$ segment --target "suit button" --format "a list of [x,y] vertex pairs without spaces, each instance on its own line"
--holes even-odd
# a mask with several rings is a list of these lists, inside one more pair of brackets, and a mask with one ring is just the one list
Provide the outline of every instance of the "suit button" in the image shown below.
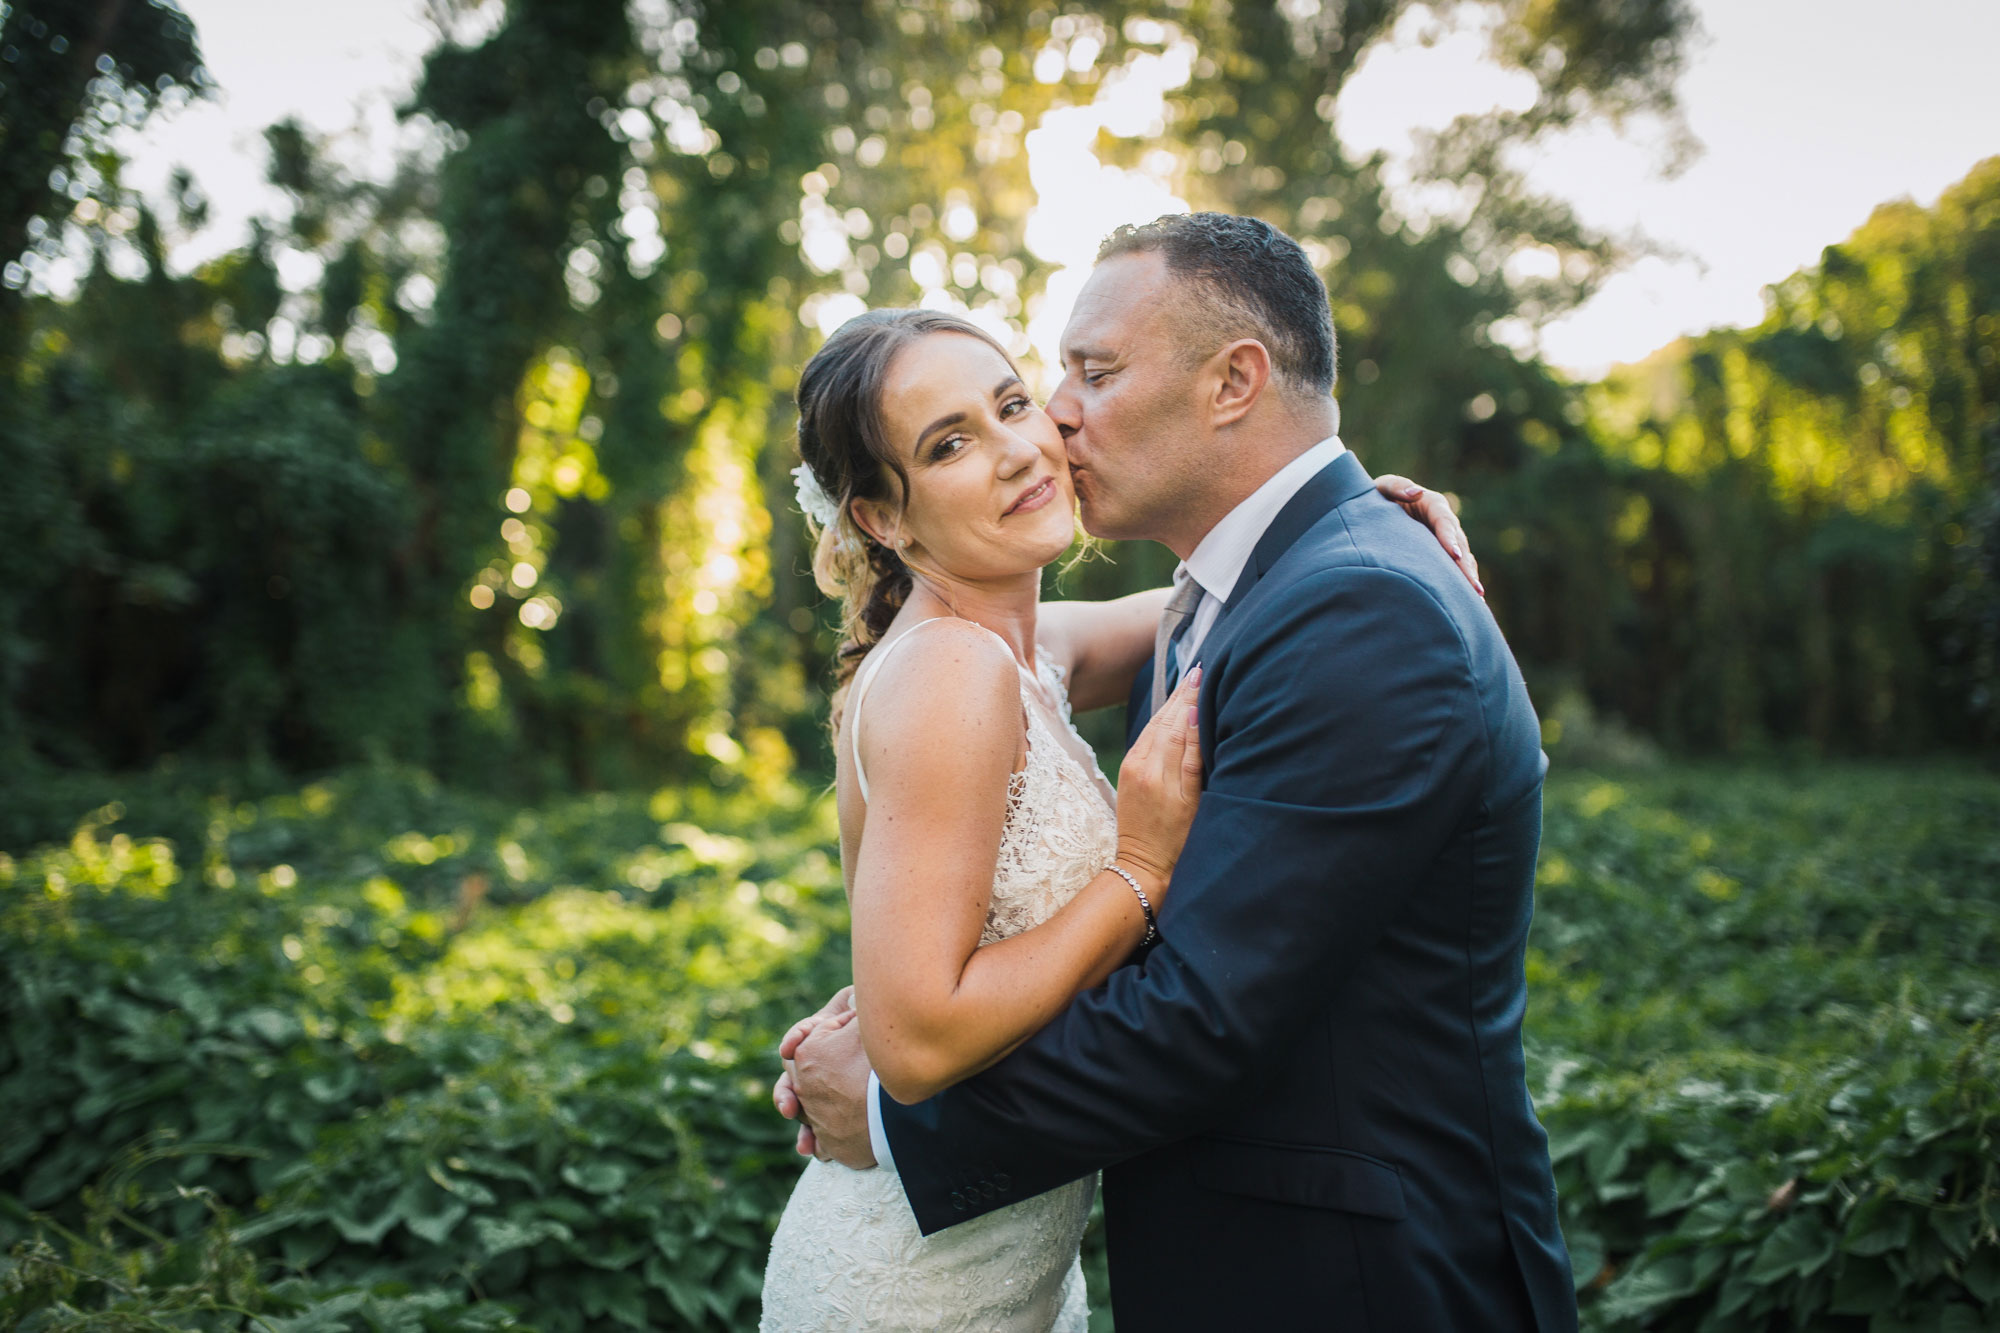
[[1011,1186],[1011,1178],[1005,1173],[996,1173],[993,1179],[994,1184],[1001,1193],[1008,1192]]
[[994,1198],[996,1194],[996,1187],[994,1183],[990,1181],[981,1181],[980,1188],[985,1198],[990,1199]]
[[955,1190],[951,1196],[951,1203],[955,1210],[962,1212],[966,1211],[968,1204],[964,1195],[960,1192]]

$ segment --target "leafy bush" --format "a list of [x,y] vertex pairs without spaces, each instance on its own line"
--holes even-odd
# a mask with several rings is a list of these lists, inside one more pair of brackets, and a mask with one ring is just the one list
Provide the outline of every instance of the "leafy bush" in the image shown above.
[[246,1247],[230,1213],[208,1189],[176,1189],[209,1209],[210,1222],[190,1237],[166,1237],[135,1218],[148,1202],[134,1178],[139,1169],[155,1161],[197,1153],[230,1157],[239,1151],[224,1145],[177,1144],[165,1133],[125,1153],[96,1186],[82,1192],[85,1215],[80,1231],[37,1217],[33,1237],[16,1245],[0,1266],[0,1320],[24,1333],[67,1333],[71,1330],[153,1330],[176,1327],[253,1328],[269,1333],[300,1333],[347,1328],[353,1318],[376,1333],[463,1333],[520,1326],[505,1307],[483,1301],[467,1306],[445,1291],[415,1291],[391,1283],[369,1288],[332,1288],[294,1277],[263,1283],[257,1256]]
[[698,822],[751,822],[676,796],[597,798],[524,814],[435,801],[466,826],[438,834],[369,821],[386,794],[359,781],[216,815],[200,867],[181,867],[170,844],[107,833],[102,815],[62,846],[1,866],[8,1045],[0,1061],[0,1108],[11,1127],[0,1161],[16,1241],[33,1209],[72,1229],[82,1224],[84,1186],[134,1140],[163,1129],[260,1153],[250,1158],[195,1154],[150,1162],[134,1176],[149,1202],[142,1224],[170,1237],[199,1234],[213,1205],[258,1213],[231,1235],[323,1286],[420,1290],[514,1302],[545,1328],[735,1326],[754,1316],[769,1228],[797,1172],[788,1132],[768,1106],[769,1055],[783,1026],[845,980],[844,915],[823,803],[761,808],[762,831],[748,838],[708,832]]
[[[768,1236],[798,1169],[767,1096],[776,1033],[849,975],[829,803],[794,791],[761,803],[695,791],[581,798],[524,811],[465,796],[408,773],[372,770],[254,803],[208,802],[134,783],[132,810],[95,815],[67,842],[0,863],[0,1123],[0,1242],[14,1247],[5,1287],[10,1317],[109,1321],[139,1311],[169,1327],[465,1328],[514,1317],[545,1328],[752,1326]],[[1956,769],[1739,772],[1671,767],[1552,780],[1530,974],[1532,1075],[1552,1143],[1587,1325],[1593,1329],[1970,1328],[2000,1319],[1995,1133],[2000,1117],[2000,782]],[[180,1136],[174,1155],[124,1156],[161,1130]],[[1102,1299],[1102,1244],[1093,1236],[1088,1267]]]
[[2000,892],[2000,790],[1990,778],[1933,770],[1799,776],[1684,769],[1641,780],[1574,779],[1551,786],[1531,968],[1531,1033],[1571,1248],[1589,1327],[1680,1330],[1978,1328],[2000,1319],[2000,1153]]

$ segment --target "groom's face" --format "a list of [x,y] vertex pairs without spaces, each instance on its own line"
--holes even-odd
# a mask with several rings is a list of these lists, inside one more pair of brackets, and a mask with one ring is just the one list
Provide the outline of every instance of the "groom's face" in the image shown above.
[[1167,538],[1201,462],[1193,386],[1175,323],[1176,282],[1158,253],[1127,253],[1099,264],[1083,287],[1061,341],[1065,376],[1045,409],[1063,433],[1085,528],[1099,538]]

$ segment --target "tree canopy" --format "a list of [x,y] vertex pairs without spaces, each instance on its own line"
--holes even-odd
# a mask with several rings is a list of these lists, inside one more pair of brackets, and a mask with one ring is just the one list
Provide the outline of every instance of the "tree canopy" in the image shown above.
[[[1694,23],[1678,0],[1507,0],[1499,5],[1178,0],[1156,5],[981,2],[509,0],[499,24],[464,42],[452,0],[431,6],[443,33],[402,113],[421,141],[387,182],[351,179],[301,126],[270,128],[270,176],[290,201],[238,250],[182,276],[168,256],[204,219],[197,184],[181,180],[170,217],[124,189],[100,130],[207,87],[191,25],[170,3],[4,6],[8,321],[5,515],[18,542],[0,579],[0,741],[27,765],[143,765],[182,755],[308,770],[381,755],[500,785],[608,785],[673,777],[753,783],[824,757],[818,690],[832,644],[789,497],[791,384],[828,320],[862,305],[953,304],[1024,351],[1055,265],[1032,233],[1035,206],[1066,178],[1034,171],[1027,138],[1055,112],[1098,115],[1090,152],[1201,207],[1258,214],[1301,239],[1327,279],[1342,347],[1343,432],[1370,465],[1461,492],[1506,627],[1544,703],[1574,696],[1682,746],[1892,749],[1962,736],[1991,710],[1995,283],[1990,169],[1934,209],[1890,208],[1815,271],[1780,285],[1764,328],[1712,335],[1597,387],[1570,386],[1532,355],[1532,328],[1586,298],[1627,252],[1523,180],[1520,147],[1580,122],[1650,117],[1676,128],[1674,89]],[[1368,52],[1412,24],[1479,24],[1496,60],[1534,80],[1532,105],[1458,119],[1401,166],[1346,150],[1333,129],[1340,96]],[[1163,579],[1171,558],[1139,546],[1079,566],[1065,590],[1105,596]],[[73,300],[53,300],[43,276],[60,262],[88,268]]]

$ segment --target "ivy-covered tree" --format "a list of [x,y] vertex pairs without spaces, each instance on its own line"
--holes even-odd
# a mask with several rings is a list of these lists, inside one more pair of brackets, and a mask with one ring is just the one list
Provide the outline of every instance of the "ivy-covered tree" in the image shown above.
[[21,301],[37,270],[61,250],[63,221],[74,206],[87,200],[100,205],[115,188],[115,162],[107,143],[113,127],[141,125],[155,110],[202,94],[209,84],[192,24],[171,0],[140,4],[122,0],[5,0],[0,3],[0,266],[0,372],[9,371],[20,352]]
[[[0,502],[46,556],[5,575],[0,720],[18,750],[58,764],[145,764],[176,753],[308,768],[388,755],[483,782],[591,787],[675,778],[755,783],[823,753],[814,689],[831,645],[789,498],[791,386],[829,310],[941,300],[961,305],[1021,345],[1051,266],[1028,242],[1031,210],[1058,182],[1031,176],[1026,137],[1050,112],[1086,104],[1148,61],[1182,61],[1156,126],[1093,145],[1101,159],[1148,170],[1197,206],[1256,212],[1301,237],[1327,277],[1342,342],[1343,432],[1371,464],[1463,491],[1500,612],[1544,697],[1570,687],[1682,744],[1733,748],[1768,736],[1875,747],[1948,729],[1933,656],[1977,637],[1815,638],[1778,628],[1786,597],[1741,574],[1744,553],[1782,572],[1831,548],[1818,519],[1773,522],[1764,498],[1778,472],[1723,448],[1728,487],[1646,459],[1647,425],[1607,389],[1591,420],[1523,335],[1588,295],[1624,252],[1520,180],[1514,148],[1587,119],[1674,118],[1673,87],[1693,21],[1671,0],[1415,7],[1407,3],[1045,6],[1007,2],[518,0],[463,42],[458,3],[439,0],[440,40],[403,112],[418,144],[387,183],[347,179],[298,125],[270,129],[271,178],[289,201],[236,252],[177,277],[166,252],[204,219],[193,181],[158,211],[127,195],[101,152],[90,199],[36,233],[89,265],[73,302],[21,296],[20,410],[4,429],[19,486]],[[1342,145],[1335,110],[1362,60],[1422,16],[1484,23],[1495,59],[1535,80],[1531,107],[1461,118],[1399,167]],[[1790,310],[1749,341],[1807,433],[1909,432],[1897,411],[1812,417],[1821,315]],[[1915,338],[1902,384],[1923,386],[1940,429],[1974,428],[1990,399],[1895,311],[1878,337]],[[1726,339],[1690,358],[1685,418],[1727,441],[1743,382]],[[1071,589],[1105,596],[1163,578],[1170,559],[1141,545],[1080,567]],[[1849,275],[1830,257],[1823,299],[1868,304],[1876,259]],[[1926,276],[1907,309],[1990,300]],[[1840,501],[1889,536],[1939,520]],[[1835,677],[1896,694],[1890,713],[1856,713]],[[108,119],[73,98],[72,150]],[[37,104],[57,105],[62,65],[43,62]],[[1874,445],[1841,454],[1865,477]],[[1959,268],[1991,274],[1975,244]]]

